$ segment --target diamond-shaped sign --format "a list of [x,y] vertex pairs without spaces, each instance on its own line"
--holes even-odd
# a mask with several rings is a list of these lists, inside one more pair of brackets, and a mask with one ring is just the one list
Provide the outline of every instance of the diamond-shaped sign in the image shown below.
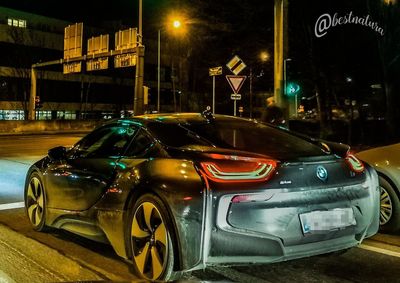
[[246,64],[242,61],[243,60],[236,55],[226,64],[226,65],[233,74],[238,75],[246,66]]
[[235,94],[237,94],[241,88],[244,82],[247,77],[246,76],[242,76],[226,75],[226,78],[232,89]]

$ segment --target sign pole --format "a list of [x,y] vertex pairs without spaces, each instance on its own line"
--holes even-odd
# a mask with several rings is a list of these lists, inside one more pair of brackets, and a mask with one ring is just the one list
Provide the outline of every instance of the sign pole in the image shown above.
[[212,106],[213,105],[212,109],[212,113],[215,114],[215,76],[211,76],[213,77],[213,102]]
[[212,108],[212,113],[215,114],[215,76],[220,75],[222,75],[222,66],[216,66],[218,67],[209,68],[209,76],[212,76],[213,78],[213,88],[212,93],[213,91]]
[[234,115],[236,118],[236,98],[234,101]]

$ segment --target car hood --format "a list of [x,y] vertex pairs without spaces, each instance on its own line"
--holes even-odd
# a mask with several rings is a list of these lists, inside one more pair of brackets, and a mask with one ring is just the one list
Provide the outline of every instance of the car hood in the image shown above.
[[396,143],[398,144],[395,144],[379,147],[374,148],[358,152],[356,155],[358,157],[362,160],[369,163],[382,163],[380,162],[386,163],[395,162],[399,160],[400,160],[400,143]]

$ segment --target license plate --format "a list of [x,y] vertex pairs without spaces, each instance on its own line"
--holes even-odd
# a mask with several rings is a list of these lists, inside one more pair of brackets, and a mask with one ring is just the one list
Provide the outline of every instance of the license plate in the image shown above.
[[302,228],[304,234],[313,232],[318,233],[328,232],[334,230],[342,229],[349,226],[356,225],[356,221],[355,219],[353,210],[350,208],[340,208],[324,211],[315,211],[307,213],[300,214],[300,220]]

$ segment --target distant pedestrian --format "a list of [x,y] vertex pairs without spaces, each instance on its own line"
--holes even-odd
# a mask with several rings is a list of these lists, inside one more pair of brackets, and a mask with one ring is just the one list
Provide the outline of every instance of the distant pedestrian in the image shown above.
[[270,97],[265,100],[266,102],[266,106],[263,111],[261,117],[261,121],[281,126],[285,126],[285,122],[284,115],[282,109],[278,106],[276,105],[274,97]]

